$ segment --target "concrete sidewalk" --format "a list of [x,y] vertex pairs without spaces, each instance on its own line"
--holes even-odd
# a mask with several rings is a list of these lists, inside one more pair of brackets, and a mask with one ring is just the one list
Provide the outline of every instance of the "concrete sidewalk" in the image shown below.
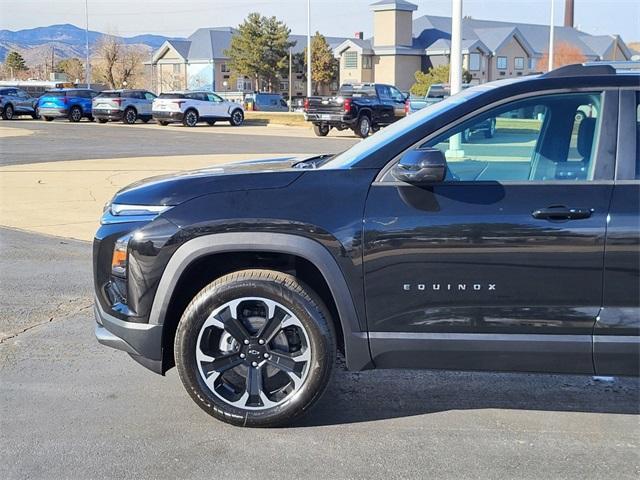
[[226,154],[222,155],[197,155],[162,157],[145,157],[68,161],[0,167],[0,225],[28,231],[81,240],[91,240],[97,228],[104,204],[120,189],[135,181],[156,175],[195,169],[243,160],[277,157],[273,154],[254,155],[242,154]]

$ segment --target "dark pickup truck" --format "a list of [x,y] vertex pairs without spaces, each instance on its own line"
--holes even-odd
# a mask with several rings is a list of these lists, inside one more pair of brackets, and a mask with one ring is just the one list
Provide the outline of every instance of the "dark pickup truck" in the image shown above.
[[362,83],[358,84],[343,84],[336,97],[311,96],[304,102],[305,119],[313,123],[315,133],[319,136],[326,136],[332,127],[340,130],[351,129],[361,138],[367,137],[371,131],[375,132],[382,126],[388,125],[407,115],[407,97],[394,86],[382,84]]

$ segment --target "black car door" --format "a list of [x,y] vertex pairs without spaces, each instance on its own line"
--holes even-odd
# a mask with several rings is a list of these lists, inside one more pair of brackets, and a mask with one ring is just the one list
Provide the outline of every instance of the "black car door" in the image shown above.
[[395,120],[394,103],[391,97],[390,87],[386,85],[376,85],[376,91],[379,99],[378,116],[377,122],[374,118],[374,123],[389,124]]
[[622,90],[620,94],[619,125],[619,142],[617,146],[616,178],[608,220],[604,268],[604,285],[603,308],[598,317],[594,331],[594,364],[598,375],[640,375],[640,91]]
[[[490,107],[442,129],[413,148],[442,150],[447,160],[447,178],[441,182],[410,184],[395,180],[392,168],[384,169],[370,190],[365,210],[364,233],[364,268],[367,315],[372,354],[377,366],[399,366],[536,371],[592,372],[592,330],[602,303],[602,266],[607,212],[612,191],[614,145],[616,133],[617,91],[592,90],[583,92],[539,94]],[[495,117],[497,127],[492,131],[475,127]],[[463,144],[462,134],[466,129],[473,132]]]

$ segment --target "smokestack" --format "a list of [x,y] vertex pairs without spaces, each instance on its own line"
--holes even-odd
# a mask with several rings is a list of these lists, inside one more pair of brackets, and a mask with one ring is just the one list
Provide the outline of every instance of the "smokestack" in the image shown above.
[[564,24],[565,27],[569,27],[574,28],[574,0],[565,0]]
[[354,35],[356,39],[362,40],[363,38],[363,32],[361,31],[355,32],[355,35]]

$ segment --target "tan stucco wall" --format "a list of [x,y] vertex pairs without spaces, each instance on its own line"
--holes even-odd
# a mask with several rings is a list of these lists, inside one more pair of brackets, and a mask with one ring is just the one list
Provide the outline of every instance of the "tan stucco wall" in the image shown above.
[[412,12],[402,11],[382,11],[374,12],[374,46],[395,46],[399,45],[408,46],[412,46]]
[[174,64],[165,63],[161,63],[157,65],[156,71],[157,73],[156,83],[158,92],[164,92],[172,90],[185,89],[186,87],[186,64],[179,64],[179,72],[174,73]]
[[[348,69],[344,67],[344,54],[340,59],[340,76],[339,78],[340,84],[352,82],[374,82],[374,68],[368,69],[362,68],[363,62],[362,57],[358,52],[358,59],[357,68],[350,68]],[[352,49],[348,49],[344,51],[357,51]]]
[[415,72],[421,69],[421,56],[393,55],[383,56],[375,57],[374,63],[375,67],[375,82],[392,84],[404,91],[409,90],[415,81]]
[[[529,58],[527,54],[520,44],[515,38],[511,38],[511,40],[504,45],[496,53],[495,57],[492,59],[490,67],[488,70],[490,75],[489,80],[494,80],[508,77],[517,76],[517,72],[522,72],[522,75],[526,75],[530,71],[528,67]],[[507,68],[504,70],[497,70],[497,56],[507,56]],[[516,70],[514,64],[515,57],[524,57],[524,70]],[[505,75],[500,75],[500,72],[505,72]]]

